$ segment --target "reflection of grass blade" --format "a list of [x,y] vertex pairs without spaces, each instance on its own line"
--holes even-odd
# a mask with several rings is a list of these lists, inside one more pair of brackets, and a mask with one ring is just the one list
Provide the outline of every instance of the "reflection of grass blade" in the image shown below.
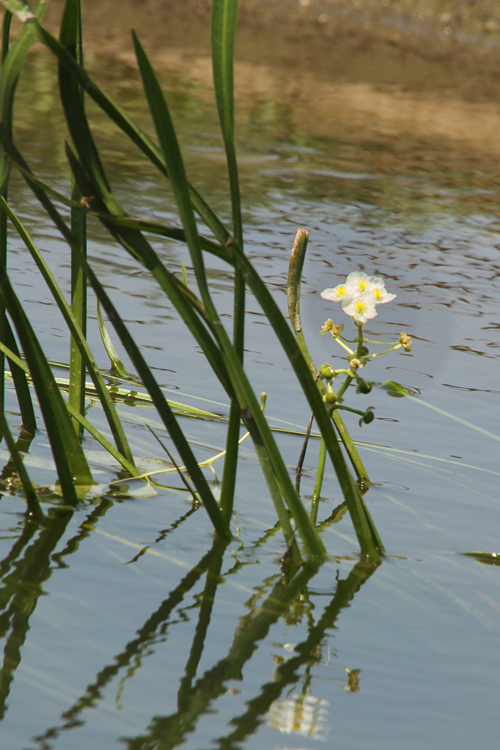
[[406,394],[413,402],[432,410],[462,425],[480,433],[496,441],[500,441],[500,436],[462,418],[448,412],[436,406],[426,402],[418,397]]
[[[71,519],[73,514],[67,512],[51,517],[42,525],[38,535],[20,556],[22,549],[14,545],[13,551],[17,558],[10,571],[8,577],[4,575],[2,582],[3,597],[2,602],[2,616],[0,624],[0,637],[5,640],[3,648],[3,662],[1,666],[2,679],[0,685],[0,720],[4,719],[8,706],[8,698],[17,668],[21,662],[23,648],[30,626],[30,620],[35,611],[39,597],[44,595],[44,585],[53,573],[53,563],[52,556]],[[29,538],[37,524],[33,523],[26,523],[22,536]]]
[[231,720],[231,725],[236,727],[230,734],[216,741],[218,749],[225,750],[241,746],[245,738],[254,733],[267,715],[273,702],[278,699],[289,686],[296,684],[301,667],[317,660],[316,654],[320,653],[321,645],[327,630],[332,630],[342,609],[349,606],[350,602],[361,587],[376,570],[377,565],[369,566],[357,563],[351,571],[346,579],[339,581],[335,596],[325,609],[319,621],[310,627],[307,639],[295,646],[293,656],[277,666],[273,680],[263,685],[258,695],[247,703],[247,708],[244,714]]
[[[46,282],[82,355],[83,360],[93,381],[118,449],[132,465],[135,463],[122,426],[111,398],[82,331],[77,321],[44,260],[17,216],[0,196],[0,205],[3,211],[8,215],[37,265],[39,270]],[[72,404],[73,408],[79,410],[78,406]]]
[[217,588],[222,579],[220,575],[223,559],[223,549],[221,554],[214,556],[207,571],[205,587],[201,596],[199,616],[194,637],[184,675],[180,681],[178,692],[177,703],[181,712],[185,701],[189,704],[192,682],[196,674],[203,652],[206,637],[216,596]]
[[74,484],[91,485],[93,481],[86,459],[70,419],[67,408],[56,384],[49,365],[32,327],[11,285],[4,268],[0,268],[3,298],[10,316],[15,327],[33,380],[42,412],[62,489],[68,502],[77,502]]
[[[227,690],[225,683],[230,680],[241,679],[241,671],[258,647],[258,643],[266,637],[273,624],[287,611],[294,599],[300,595],[309,581],[317,571],[317,567],[305,564],[289,583],[280,580],[258,610],[258,614],[244,618],[238,628],[228,655],[202,674],[190,689],[181,695],[182,703],[175,714],[168,716],[157,716],[152,719],[146,735],[127,740],[130,747],[152,747],[170,750],[183,744],[186,740],[186,735],[193,732],[200,717],[211,710],[211,704]],[[311,651],[306,658],[311,660]],[[231,744],[228,748],[238,747]]]
[[216,538],[211,548],[184,577],[137,632],[137,637],[128,643],[121,652],[116,655],[112,662],[99,671],[93,684],[89,684],[85,692],[63,715],[66,724],[48,729],[39,740],[52,740],[60,734],[63,729],[77,725],[80,721],[79,717],[85,709],[92,707],[104,699],[105,689],[121,670],[125,670],[128,675],[134,671],[134,663],[141,662],[141,657],[155,652],[153,646],[160,634],[163,639],[167,636],[172,614],[214,561],[223,555],[225,545],[221,540]]
[[39,518],[44,516],[35,490],[11,433],[3,412],[0,412],[0,431],[5,439],[15,467],[18,476],[22,484],[26,497],[29,513],[33,516]]

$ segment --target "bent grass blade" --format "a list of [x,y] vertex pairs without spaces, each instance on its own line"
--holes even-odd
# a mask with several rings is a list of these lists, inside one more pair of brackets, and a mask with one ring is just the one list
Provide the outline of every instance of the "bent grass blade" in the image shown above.
[[55,382],[53,374],[29,320],[11,285],[4,268],[0,268],[2,287],[2,295],[20,341],[32,377],[47,431],[62,490],[68,502],[77,503],[75,484],[89,486],[93,484],[93,479],[83,451],[76,434],[63,399]]

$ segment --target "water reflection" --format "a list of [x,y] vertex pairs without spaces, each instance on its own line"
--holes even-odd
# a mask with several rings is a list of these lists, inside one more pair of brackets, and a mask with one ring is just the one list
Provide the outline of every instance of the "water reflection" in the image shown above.
[[[204,592],[197,597],[198,618],[188,659],[179,682],[176,711],[168,716],[153,716],[145,733],[122,740],[130,750],[155,747],[164,750],[182,745],[203,716],[213,712],[219,698],[234,688],[228,685],[243,680],[243,669],[277,621],[283,617],[292,625],[307,617],[307,638],[294,645],[288,658],[278,661],[271,681],[264,684],[247,704],[246,712],[233,717],[229,724],[235,728],[215,741],[220,748],[236,748],[264,722],[281,731],[295,731],[315,740],[324,737],[326,701],[313,697],[310,687],[314,679],[314,666],[324,661],[323,646],[332,654],[325,639],[337,625],[339,615],[377,568],[357,562],[346,578],[337,580],[335,594],[318,619],[313,616],[314,607],[309,602],[308,586],[318,571],[315,566],[304,565],[288,580],[278,575],[263,582],[247,604],[250,612],[239,619],[228,655],[199,673],[199,668],[205,649],[213,609],[217,602],[218,589],[242,568],[237,566],[221,577],[226,544],[215,539],[212,547],[184,577],[113,660],[99,671],[80,698],[61,714],[62,723],[49,728],[35,738],[36,746],[48,750],[54,747],[61,734],[81,727],[87,722],[86,712],[96,708],[103,699],[112,682],[122,673],[118,693],[118,702],[127,682],[137,677],[146,657],[153,655],[158,644],[167,641],[175,612],[179,615],[182,603],[198,581],[205,575]],[[28,634],[30,618],[33,614],[44,583],[50,577],[53,564],[66,567],[69,555],[77,553],[82,541],[92,533],[91,529],[113,504],[104,499],[81,526],[79,532],[67,542],[62,552],[53,554],[71,518],[71,512],[47,519],[41,532],[35,524],[27,524],[9,555],[0,565],[3,584],[2,634],[7,636],[0,697],[3,717],[6,711],[6,701],[21,657],[20,652]],[[356,692],[357,670],[348,673],[346,689]],[[260,543],[270,536],[267,531]]]
[[17,669],[21,662],[21,656],[30,628],[30,619],[35,613],[39,598],[45,594],[44,586],[51,577],[54,566],[66,567],[65,557],[74,553],[85,538],[89,536],[91,526],[99,520],[113,504],[110,500],[103,499],[91,513],[76,535],[68,540],[63,550],[56,555],[55,550],[64,535],[73,515],[71,510],[56,510],[40,522],[27,518],[22,526],[20,534],[9,553],[0,563],[0,578],[1,582],[0,599],[0,637],[5,638],[4,657],[1,671],[0,694],[0,718],[4,720],[8,707],[8,700]]

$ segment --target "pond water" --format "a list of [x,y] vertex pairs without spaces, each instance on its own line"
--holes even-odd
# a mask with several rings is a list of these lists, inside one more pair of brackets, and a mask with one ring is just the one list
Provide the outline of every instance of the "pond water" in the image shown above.
[[[331,519],[322,536],[331,558],[317,573],[305,569],[289,588],[282,582],[279,561],[286,549],[251,445],[243,443],[232,530],[237,538],[224,550],[214,541],[209,521],[178,489],[148,488],[136,481],[116,488],[117,470],[89,438],[85,444],[98,488],[73,512],[51,496],[44,505],[50,516],[43,528],[26,521],[22,496],[4,493],[0,507],[0,630],[4,651],[0,693],[1,747],[28,750],[107,748],[301,748],[412,750],[494,746],[498,737],[500,571],[461,552],[499,552],[498,428],[500,325],[499,106],[358,82],[338,83],[311,74],[243,62],[236,69],[238,142],[244,209],[246,251],[285,312],[288,257],[299,225],[311,232],[302,291],[302,324],[316,364],[341,361],[332,341],[317,334],[327,316],[341,322],[341,312],[318,295],[354,270],[383,275],[398,298],[366,326],[371,336],[390,341],[405,329],[415,341],[412,354],[392,353],[371,363],[369,379],[398,381],[419,392],[416,399],[392,399],[375,389],[368,397],[349,395],[350,406],[375,406],[376,421],[360,429],[355,416],[346,418],[373,483],[365,498],[388,554],[375,572],[358,563],[358,545],[331,468],[327,470],[318,520]],[[227,415],[227,401],[173,310],[148,275],[92,222],[89,228],[89,256],[162,384],[175,399]],[[207,56],[176,49],[156,58],[180,133],[191,181],[226,219],[229,211],[224,160],[209,83]],[[39,175],[64,191],[68,184],[62,145],[65,136],[49,58],[34,53],[19,92],[17,143]],[[310,414],[259,305],[249,295],[246,364],[256,390],[268,392],[266,411],[273,426],[304,430]],[[119,197],[133,215],[172,221],[175,215],[170,191],[90,104],[97,136]],[[20,244],[12,239],[9,273],[34,320],[46,353],[56,362],[68,361],[66,329]],[[27,187],[14,176],[10,195],[64,290],[68,291],[68,250],[36,205]],[[147,421],[166,442],[168,438],[151,409],[120,406],[139,466],[164,467],[164,455],[144,425]],[[98,73],[143,127],[151,131],[134,70],[118,66]],[[224,425],[184,419],[183,424],[201,460],[224,448]],[[54,484],[49,447],[42,431],[25,459],[34,481]],[[231,327],[231,280],[221,262],[211,261],[210,279],[217,304]],[[171,269],[192,272],[184,248],[174,243],[154,243]],[[314,486],[319,443],[313,440],[306,458],[301,494],[308,499]],[[278,441],[293,475],[302,442],[300,436],[283,433]],[[103,368],[107,360],[92,311],[89,339]],[[11,425],[20,423],[14,398],[9,390]],[[88,416],[104,430],[101,412],[93,405]]]

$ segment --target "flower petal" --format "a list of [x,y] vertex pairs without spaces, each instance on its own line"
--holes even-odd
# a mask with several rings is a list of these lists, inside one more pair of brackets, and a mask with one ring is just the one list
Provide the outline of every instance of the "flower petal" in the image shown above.
[[326,289],[321,292],[321,297],[330,301],[337,302],[352,298],[352,295],[345,284],[341,284],[333,288]]
[[357,322],[362,325],[368,320],[377,316],[377,314],[373,300],[373,296],[370,294],[365,294],[355,297],[348,305],[343,305],[343,311]]
[[353,272],[348,275],[346,282],[346,286],[352,294],[358,295],[364,292],[367,288],[369,282],[369,278],[366,273],[362,272]]

